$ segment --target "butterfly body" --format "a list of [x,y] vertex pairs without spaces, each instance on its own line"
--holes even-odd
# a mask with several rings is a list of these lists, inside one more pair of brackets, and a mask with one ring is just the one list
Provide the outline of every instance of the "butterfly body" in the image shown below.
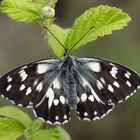
[[95,58],[75,58],[67,54],[62,60],[58,59],[48,59],[36,61],[19,67],[9,72],[0,78],[0,93],[3,97],[7,98],[16,104],[21,106],[28,107],[32,107],[36,116],[42,119],[51,124],[63,124],[67,123],[70,119],[70,114],[69,107],[72,107],[77,113],[80,119],[85,120],[94,120],[102,118],[109,112],[112,110],[115,105],[125,100],[132,95],[139,88],[140,84],[140,78],[138,74],[126,67],[116,63],[109,61],[101,59]]

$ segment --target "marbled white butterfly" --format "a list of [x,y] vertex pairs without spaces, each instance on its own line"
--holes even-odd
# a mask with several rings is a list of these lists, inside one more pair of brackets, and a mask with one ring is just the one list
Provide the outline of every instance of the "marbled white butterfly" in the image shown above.
[[75,110],[80,119],[85,120],[94,120],[103,118],[107,114],[112,110],[115,105],[127,99],[136,92],[136,91],[140,86],[140,76],[129,68],[113,62],[101,59],[95,58],[74,58],[70,53],[71,49],[66,54],[62,60],[58,59],[46,59],[33,62],[19,67],[9,72],[0,78],[0,92],[1,96],[7,98],[15,104],[20,106],[33,108],[35,115],[39,118],[44,120],[50,124],[58,124],[58,125],[67,123],[70,119],[70,113],[69,108],[71,107]]

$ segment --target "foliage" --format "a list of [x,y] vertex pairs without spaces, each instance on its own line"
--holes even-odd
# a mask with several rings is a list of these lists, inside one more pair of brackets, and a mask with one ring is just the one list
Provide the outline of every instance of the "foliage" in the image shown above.
[[[89,42],[95,40],[99,37],[103,37],[104,35],[108,35],[112,33],[113,29],[114,30],[122,29],[131,20],[130,16],[118,8],[107,6],[103,6],[103,5],[93,8],[89,9],[76,19],[70,30],[70,28],[66,29],[62,28],[57,25],[53,24],[53,16],[51,20],[49,16],[51,13],[47,14],[47,10],[46,12],[46,16],[40,12],[42,11],[42,10],[46,5],[47,4],[53,8],[55,5],[56,0],[49,1],[49,3],[47,3],[48,1],[41,0],[38,2],[30,0],[14,0],[16,1],[8,0],[3,0],[3,1],[0,7],[1,11],[1,12],[6,14],[12,19],[18,22],[31,23],[29,22],[35,23],[35,22],[39,23],[43,26],[47,26],[60,41],[65,47],[69,51],[75,44],[77,45],[72,49],[72,51],[77,49]],[[49,44],[51,45],[52,49],[56,56],[62,58],[65,52],[65,50],[52,35],[48,35],[48,33],[44,32],[47,36]],[[80,40],[81,41],[77,44],[76,44],[78,41]],[[48,14],[48,18],[47,20],[47,16]],[[50,12],[49,9],[48,12]],[[53,12],[52,15],[54,14]],[[93,27],[92,29],[90,28]]]
[[18,22],[30,23],[31,22],[37,22],[41,20],[41,9],[43,6],[43,4],[33,2],[30,0],[13,0],[15,1],[9,0],[4,0],[3,2],[2,0],[1,6],[0,8],[1,12],[6,14],[12,19]]
[[111,34],[113,30],[117,30],[123,28],[121,27],[126,26],[128,21],[130,21],[130,17],[120,9],[114,7],[104,6],[98,6],[98,7],[87,10],[86,12],[76,19],[68,35],[66,40],[65,45],[67,49],[71,49],[77,42],[79,40],[80,40],[83,35],[85,35],[90,28],[93,27],[85,37],[73,48],[73,50],[77,49],[83,45],[87,44],[86,43],[97,39],[97,37],[102,37],[102,36]]
[[[58,38],[61,43],[64,44],[67,36],[70,30],[69,28],[65,29],[62,28],[57,25],[53,24],[50,26],[50,29],[53,33]],[[58,57],[62,57],[64,55],[65,49],[61,46],[60,42],[59,44],[58,41],[50,34],[49,33],[48,39],[49,43],[51,46],[54,52]]]
[[65,140],[70,140],[70,138],[66,131],[59,127],[50,129],[43,130],[43,121],[37,119],[33,121],[31,119],[27,114],[20,110],[13,107],[3,107],[1,108],[0,109],[0,140],[15,140],[20,137],[23,136],[28,140]]

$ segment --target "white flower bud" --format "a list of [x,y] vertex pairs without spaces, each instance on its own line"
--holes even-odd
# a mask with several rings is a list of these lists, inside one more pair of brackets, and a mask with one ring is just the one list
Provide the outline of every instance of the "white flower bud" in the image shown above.
[[43,17],[50,19],[54,17],[55,15],[55,10],[49,6],[46,6],[41,9],[41,10]]

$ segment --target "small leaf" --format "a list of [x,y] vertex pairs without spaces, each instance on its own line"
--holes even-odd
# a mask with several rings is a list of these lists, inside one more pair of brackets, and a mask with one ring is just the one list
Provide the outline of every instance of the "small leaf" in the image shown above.
[[[64,29],[54,24],[53,23],[50,27],[51,32],[52,32],[61,43],[64,44],[65,40],[70,29]],[[65,50],[61,44],[50,34],[49,33],[48,39],[49,43],[51,46],[53,51],[58,57],[62,57],[64,55],[65,51]]]
[[59,140],[71,140],[70,136],[69,135],[65,130],[60,127],[56,128],[59,130],[60,135],[59,136]]
[[30,138],[27,139],[29,140],[44,140],[44,138],[47,140],[70,140],[70,136],[68,135],[66,131],[61,128],[53,128],[51,129],[45,130],[41,130],[37,132],[33,133],[32,134]]
[[28,115],[22,111],[20,111],[20,110],[13,107],[4,107],[0,108],[0,115],[15,119],[16,120],[20,122],[21,122],[21,124],[27,128],[32,124],[32,121]]
[[1,118],[0,119],[0,140],[16,140],[16,139],[24,134],[25,127],[18,121],[14,119],[3,117]]
[[0,8],[1,12],[7,14],[7,16],[8,16],[12,19],[18,22],[23,22],[28,23],[33,22],[37,22],[41,20],[41,10],[43,6],[43,4],[33,2],[30,0],[3,0],[0,6]]
[[37,119],[33,121],[31,127],[29,129],[30,132],[34,132],[39,130],[43,125],[44,122],[41,120]]
[[[80,16],[74,23],[67,37],[65,44],[66,48],[70,50],[70,48],[72,48],[80,39],[80,41],[73,49],[73,50],[77,49],[88,42],[90,42],[97,39],[97,37],[102,37],[102,36],[111,34],[113,30],[115,30],[122,29],[124,25],[125,27],[130,20],[131,20],[128,14],[125,13],[120,9],[114,7],[104,6],[98,6],[98,7],[90,9]],[[85,37],[81,40],[82,36],[86,34],[91,27],[93,27]]]

